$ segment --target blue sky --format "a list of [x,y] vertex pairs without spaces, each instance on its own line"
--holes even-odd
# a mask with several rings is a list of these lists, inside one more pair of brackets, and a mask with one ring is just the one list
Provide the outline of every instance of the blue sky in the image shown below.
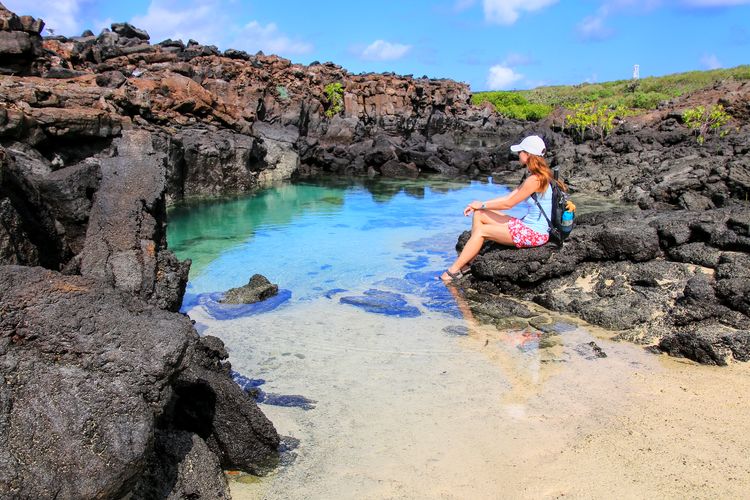
[[396,73],[451,79],[470,84],[472,91],[533,88],[538,86],[631,79],[634,65],[638,63],[641,78],[702,69],[727,68],[750,63],[750,0],[383,0],[375,2],[346,1],[172,0],[130,0],[126,2],[95,0],[1,0],[11,11],[43,18],[55,34],[74,36],[89,28],[96,33],[113,22],[128,22],[149,32],[153,44],[167,38],[194,39],[207,45],[277,54],[300,64],[331,61],[354,73],[392,71]]

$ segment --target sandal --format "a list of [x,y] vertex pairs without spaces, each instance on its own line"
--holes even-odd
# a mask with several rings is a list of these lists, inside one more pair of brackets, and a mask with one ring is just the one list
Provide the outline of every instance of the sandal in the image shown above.
[[444,279],[442,275],[437,278],[439,279],[445,283],[450,283],[456,280],[460,279],[465,276],[464,275],[460,270],[455,273],[452,272],[448,270],[447,270],[442,274],[447,274],[449,278],[450,279]]

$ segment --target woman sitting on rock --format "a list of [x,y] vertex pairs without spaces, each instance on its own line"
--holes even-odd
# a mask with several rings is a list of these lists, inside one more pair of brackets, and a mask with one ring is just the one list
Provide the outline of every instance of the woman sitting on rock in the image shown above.
[[[544,245],[549,239],[549,226],[547,220],[537,204],[531,198],[532,193],[538,193],[537,198],[548,217],[552,212],[552,182],[557,182],[562,190],[567,190],[562,182],[555,179],[552,171],[543,158],[546,148],[543,140],[538,136],[532,135],[523,139],[520,144],[510,146],[511,151],[519,153],[520,162],[528,168],[530,174],[521,185],[505,196],[484,202],[475,200],[468,204],[464,211],[465,217],[473,213],[471,235],[457,259],[440,277],[445,283],[460,278],[468,269],[468,264],[479,252],[486,240],[494,241],[503,245],[514,246],[518,248],[533,247]],[[522,202],[526,202],[530,210],[520,219],[506,215],[501,211],[510,209]]]

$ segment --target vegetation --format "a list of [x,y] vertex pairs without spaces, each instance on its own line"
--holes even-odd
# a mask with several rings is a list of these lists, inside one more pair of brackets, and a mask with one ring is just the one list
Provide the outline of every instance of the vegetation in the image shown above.
[[724,110],[721,104],[707,108],[700,106],[686,110],[682,116],[686,125],[696,133],[698,143],[703,144],[707,134],[718,132],[720,137],[725,136],[729,131],[723,127],[729,122],[730,117]]
[[327,118],[331,118],[339,113],[343,110],[343,87],[341,83],[336,82],[330,83],[325,86],[324,91],[328,103],[328,107],[325,112]]
[[475,93],[472,97],[472,103],[477,104],[490,101],[502,115],[507,117],[528,120],[538,120],[545,117],[555,108],[573,109],[577,106],[586,105],[596,105],[610,110],[621,109],[644,111],[656,109],[660,103],[680,96],[684,94],[711,87],[716,82],[727,80],[750,80],[750,64],[733,68],[682,73],[658,77],[650,77],[637,80],[623,80],[591,84],[582,84],[571,86],[550,86],[518,91],[486,92]]
[[280,100],[288,100],[289,96],[288,91],[286,87],[282,85],[277,85],[276,88],[277,93]]
[[522,120],[526,120],[537,121],[549,115],[552,110],[551,106],[543,104],[531,103],[518,92],[487,92],[472,95],[472,104],[481,104],[485,102],[490,102],[500,114],[507,117]]
[[614,109],[599,105],[593,104],[580,104],[573,107],[572,113],[565,116],[565,126],[571,128],[578,134],[580,139],[583,140],[587,131],[591,132],[594,136],[598,138],[603,142],[609,133],[613,130],[616,118],[622,118],[630,113],[624,107],[620,106]]

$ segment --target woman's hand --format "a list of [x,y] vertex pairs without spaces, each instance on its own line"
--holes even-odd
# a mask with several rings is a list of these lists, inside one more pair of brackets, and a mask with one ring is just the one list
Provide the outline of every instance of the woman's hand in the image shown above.
[[474,211],[482,209],[483,205],[484,204],[480,201],[474,200],[468,204],[464,211],[464,215],[467,216],[474,212]]

